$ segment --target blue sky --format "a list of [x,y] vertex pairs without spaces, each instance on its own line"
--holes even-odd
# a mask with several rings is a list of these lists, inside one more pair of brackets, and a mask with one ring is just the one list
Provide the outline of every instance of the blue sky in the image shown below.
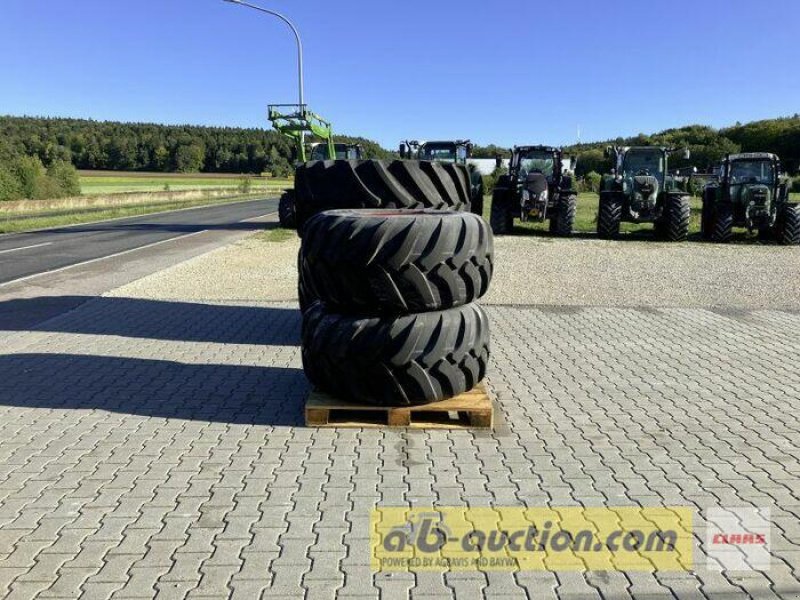
[[[797,0],[670,0],[543,1],[511,2],[438,0],[393,2],[386,0],[255,0],[294,19],[305,41],[307,101],[313,109],[332,121],[339,132],[370,137],[391,148],[404,138],[469,137],[479,143],[567,143],[575,141],[579,125],[585,142],[699,122],[716,126],[797,113],[800,109],[800,46],[791,24],[797,13]],[[296,100],[295,41],[284,24],[276,19],[217,0],[2,0],[0,11],[0,113],[87,117],[95,119],[267,127],[265,105]]]

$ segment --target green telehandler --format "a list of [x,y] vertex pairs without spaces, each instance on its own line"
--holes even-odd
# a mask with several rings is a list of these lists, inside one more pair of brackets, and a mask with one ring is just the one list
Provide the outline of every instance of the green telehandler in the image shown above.
[[[363,156],[363,148],[360,144],[334,143],[332,128],[330,123],[308,109],[307,105],[290,105],[269,105],[268,110],[268,117],[276,130],[294,142],[295,164],[302,164],[309,160],[360,160]],[[295,198],[295,189],[286,189],[280,198],[278,211],[280,224],[283,228],[296,229]],[[321,140],[307,145],[306,139],[308,135]]]
[[412,159],[424,161],[453,163],[467,166],[469,170],[471,190],[471,212],[482,216],[485,190],[482,176],[479,170],[468,163],[468,159],[472,156],[473,144],[468,140],[432,141],[423,141],[412,140],[401,142],[399,149],[401,159]]

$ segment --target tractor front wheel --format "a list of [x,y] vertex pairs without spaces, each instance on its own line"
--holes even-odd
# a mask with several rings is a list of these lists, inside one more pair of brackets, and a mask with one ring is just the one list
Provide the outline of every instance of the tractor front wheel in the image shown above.
[[704,198],[702,203],[701,222],[701,237],[705,240],[711,240],[714,226],[714,203],[710,199]]
[[490,223],[493,233],[499,235],[511,234],[513,226],[514,213],[511,208],[508,190],[496,189],[493,194],[490,216]]
[[784,245],[800,245],[800,206],[796,205],[784,205],[782,212],[780,232],[780,242]]
[[296,229],[295,198],[293,190],[287,190],[281,197],[279,201],[278,211],[279,221],[282,228],[289,229]]
[[550,231],[555,235],[562,237],[568,237],[572,235],[577,206],[577,197],[575,194],[559,198],[554,214],[551,218],[550,223]]
[[714,224],[712,232],[712,240],[717,243],[728,243],[732,239],[734,218],[732,207],[728,204],[724,203],[718,205],[714,219]]
[[613,239],[619,236],[621,220],[622,220],[622,203],[615,198],[611,197],[601,198],[598,217],[597,228],[598,237],[605,239]]
[[679,196],[677,195],[668,197],[666,210],[665,233],[667,240],[673,242],[685,241],[688,237],[691,213],[691,208],[689,196]]

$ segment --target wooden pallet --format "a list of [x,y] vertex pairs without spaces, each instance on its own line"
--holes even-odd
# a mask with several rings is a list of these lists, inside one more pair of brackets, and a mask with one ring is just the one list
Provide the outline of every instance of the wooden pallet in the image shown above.
[[407,407],[385,407],[351,403],[339,400],[319,391],[312,391],[306,401],[305,414],[306,426],[313,427],[369,428],[391,427],[454,429],[493,428],[493,404],[482,382],[473,389],[451,399],[419,406]]

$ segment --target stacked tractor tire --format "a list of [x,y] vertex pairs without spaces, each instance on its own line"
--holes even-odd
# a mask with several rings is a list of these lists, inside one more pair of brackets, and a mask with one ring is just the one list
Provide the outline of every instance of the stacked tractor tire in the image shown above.
[[490,228],[481,217],[470,213],[470,181],[465,167],[421,161],[318,161],[299,166],[296,177],[296,212],[302,243],[298,264],[300,305],[303,312],[302,353],[304,369],[313,386],[342,400],[385,406],[411,406],[443,400],[468,391],[484,378],[489,357],[489,324],[485,312],[475,303],[489,288],[493,270],[493,242]]

